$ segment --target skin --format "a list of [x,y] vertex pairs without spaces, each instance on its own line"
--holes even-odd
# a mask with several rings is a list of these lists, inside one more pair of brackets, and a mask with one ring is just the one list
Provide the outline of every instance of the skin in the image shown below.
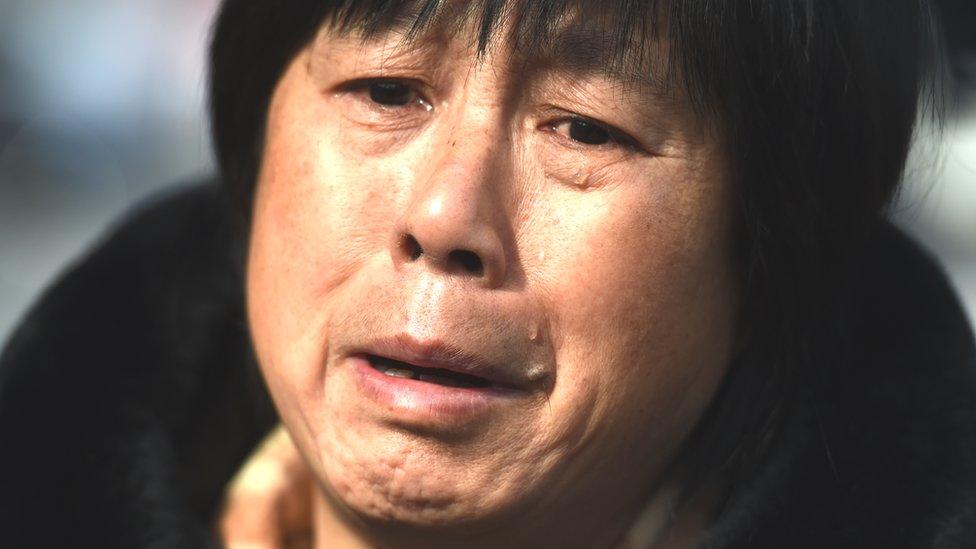
[[311,521],[312,506],[311,490],[314,485],[310,478],[310,471],[297,452],[289,436],[282,426],[278,426],[259,446],[238,473],[227,488],[223,506],[216,528],[224,547],[235,549],[257,548],[272,549],[286,548],[294,549],[311,547],[312,540]]
[[[696,119],[679,94],[668,96],[551,58],[511,51],[500,38],[479,58],[471,27],[455,32],[434,29],[411,43],[389,34],[367,41],[325,30],[287,67],[272,97],[256,196],[247,273],[248,318],[259,362],[284,423],[317,482],[314,526],[321,546],[594,546],[616,544],[644,507],[665,492],[684,442],[712,399],[730,361],[737,308],[732,252],[732,195],[723,143],[717,133]],[[505,363],[525,381],[510,395],[484,413],[453,416],[377,402],[360,385],[348,353],[375,335],[407,334],[418,341],[443,340]],[[579,116],[611,128],[606,143],[580,143]],[[399,104],[383,104],[373,92],[379,84],[396,84]],[[479,258],[481,270],[455,259],[457,250]],[[600,129],[587,140],[602,141]]]

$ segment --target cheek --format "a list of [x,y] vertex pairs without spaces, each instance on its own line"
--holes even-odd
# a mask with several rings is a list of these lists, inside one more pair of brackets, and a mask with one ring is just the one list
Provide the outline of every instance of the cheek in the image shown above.
[[[255,206],[249,262],[251,282],[270,285],[274,292],[253,292],[256,297],[292,299],[300,312],[309,303],[320,303],[367,262],[385,250],[397,207],[390,189],[396,189],[400,175],[393,161],[375,160],[365,166],[360,155],[350,152],[340,115],[329,111],[326,101],[310,86],[301,84],[302,79],[286,74],[269,110],[269,120]],[[286,310],[286,303],[276,303],[278,308]],[[304,65],[294,62],[292,71]]]
[[586,398],[594,402],[592,424],[625,425],[633,432],[648,432],[634,427],[635,423],[660,426],[660,440],[680,440],[680,432],[690,428],[715,391],[730,357],[735,308],[730,243],[729,202],[722,189],[696,178],[676,178],[640,188],[623,186],[604,196],[604,202],[596,207],[594,196],[577,209],[566,203],[558,225],[549,226],[556,240],[574,243],[560,247],[545,278],[553,312],[553,329],[561,368],[554,397],[568,401]]
[[320,396],[328,345],[328,327],[331,316],[350,280],[364,272],[366,264],[388,257],[387,240],[393,220],[393,205],[383,188],[395,177],[373,163],[369,176],[346,152],[335,124],[327,124],[327,115],[317,95],[284,77],[269,110],[269,121],[255,199],[247,271],[247,296],[249,321],[255,348],[273,394],[295,395],[278,405],[284,415],[292,406],[309,409]]

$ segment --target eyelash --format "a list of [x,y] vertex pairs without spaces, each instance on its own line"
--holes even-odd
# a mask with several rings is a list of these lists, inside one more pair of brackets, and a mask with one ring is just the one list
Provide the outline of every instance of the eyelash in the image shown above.
[[[419,89],[423,87],[421,83],[407,80],[395,79],[364,79],[351,82],[343,86],[342,92],[364,94],[368,97],[363,99],[375,108],[387,111],[396,110],[413,106],[420,107],[429,112],[434,108],[431,103]],[[390,105],[379,102],[373,97],[374,91],[373,86],[403,86],[413,97],[401,105]]]
[[[557,135],[572,143],[574,147],[590,149],[621,147],[632,150],[641,150],[637,140],[620,130],[608,124],[583,116],[567,113],[565,116],[542,124],[540,128]],[[367,94],[363,100],[369,103],[372,107],[385,113],[405,108],[420,107],[429,112],[433,110],[433,105],[418,88],[423,87],[422,83],[409,80],[382,78],[364,79],[351,82],[342,87],[342,91],[349,93]],[[374,86],[403,86],[410,95],[410,99],[401,104],[385,104],[376,99],[377,92],[383,92],[374,88]],[[608,141],[601,143],[588,143],[572,136],[573,124],[580,130],[595,129],[605,133]],[[571,124],[564,136],[558,129],[565,124]],[[396,92],[388,87],[387,91]]]
[[[640,147],[636,140],[624,132],[610,125],[587,117],[571,114],[546,123],[540,126],[545,130],[558,135],[571,142],[576,147],[593,149],[600,148],[620,147],[639,151]],[[594,128],[606,133],[607,142],[602,143],[588,143],[572,136],[573,124],[577,124],[577,128],[581,130]],[[570,124],[565,134],[559,132],[559,127]]]

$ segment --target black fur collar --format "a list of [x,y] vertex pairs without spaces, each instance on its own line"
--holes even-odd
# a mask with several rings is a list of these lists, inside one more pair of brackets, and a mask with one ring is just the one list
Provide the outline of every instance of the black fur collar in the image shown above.
[[[131,218],[95,251],[72,268],[45,295],[14,334],[0,358],[0,547],[217,547],[211,527],[225,483],[265,432],[277,421],[250,352],[242,303],[242,245],[235,215],[213,184],[184,190]],[[756,476],[737,485],[724,511],[708,533],[705,547],[976,547],[976,352],[970,328],[945,279],[933,261],[896,230],[886,227],[866,258],[849,333],[852,360],[825,365],[805,387],[767,463]]]

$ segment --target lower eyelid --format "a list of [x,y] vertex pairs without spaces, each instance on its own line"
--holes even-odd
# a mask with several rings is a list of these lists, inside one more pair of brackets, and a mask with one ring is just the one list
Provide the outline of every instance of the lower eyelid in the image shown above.
[[414,114],[418,111],[426,113],[433,111],[433,106],[420,96],[403,105],[385,105],[372,100],[367,86],[345,86],[332,94],[333,99],[341,101],[353,101],[358,105],[354,108],[364,109],[382,115],[401,116],[409,113]]
[[[377,134],[412,132],[418,131],[425,127],[428,121],[428,114],[419,110],[415,107],[407,107],[403,109],[386,109],[382,105],[370,104],[368,99],[340,96],[341,101],[336,106],[339,116],[355,126],[352,127],[365,132]],[[352,104],[345,102],[352,100]]]

